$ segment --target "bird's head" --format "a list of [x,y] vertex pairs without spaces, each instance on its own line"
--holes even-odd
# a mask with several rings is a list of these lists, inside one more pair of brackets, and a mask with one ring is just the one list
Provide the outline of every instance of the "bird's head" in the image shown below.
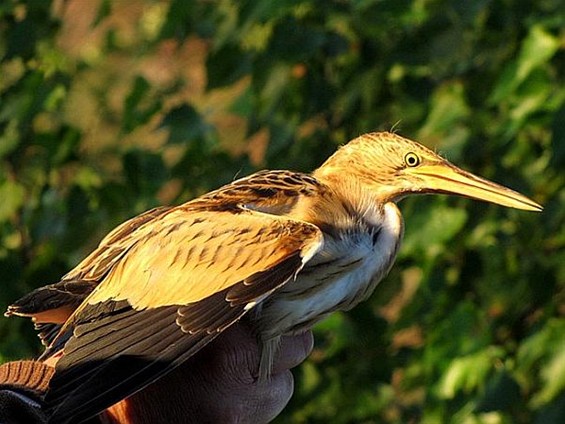
[[437,193],[452,194],[485,201],[519,209],[534,211],[543,210],[540,205],[519,193],[460,169],[428,148],[392,133],[383,132],[362,135],[341,148],[316,171],[316,176],[344,182],[355,181],[356,186],[362,186],[372,192],[374,198],[384,203],[399,200],[407,195]]

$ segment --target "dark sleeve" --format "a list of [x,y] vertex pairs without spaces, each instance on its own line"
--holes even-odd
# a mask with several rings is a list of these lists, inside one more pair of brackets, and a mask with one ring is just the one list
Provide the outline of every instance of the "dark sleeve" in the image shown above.
[[47,423],[47,418],[42,409],[42,400],[48,386],[49,381],[54,372],[53,368],[47,366],[40,362],[34,361],[16,361],[0,365],[0,423],[5,424],[43,424]]

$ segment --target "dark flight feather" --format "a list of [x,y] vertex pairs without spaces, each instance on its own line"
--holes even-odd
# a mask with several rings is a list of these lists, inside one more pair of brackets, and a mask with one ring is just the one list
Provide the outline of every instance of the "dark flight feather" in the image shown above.
[[248,304],[268,294],[295,276],[303,264],[299,252],[295,252],[268,270],[257,273],[247,279],[198,302],[186,305],[172,305],[137,311],[121,302],[110,301],[86,307],[80,321],[75,324],[74,335],[65,346],[64,355],[59,361],[46,398],[51,423],[79,422],[96,414],[141,389],[181,364],[245,314],[249,309]]

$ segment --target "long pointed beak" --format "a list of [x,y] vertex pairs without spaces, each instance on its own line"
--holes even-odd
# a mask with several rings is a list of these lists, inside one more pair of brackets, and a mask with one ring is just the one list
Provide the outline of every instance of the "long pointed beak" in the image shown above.
[[415,168],[410,169],[411,173],[416,175],[423,179],[423,192],[453,194],[493,203],[508,207],[531,211],[541,211],[543,207],[520,193],[467,172],[446,161],[440,163],[427,165],[423,164]]

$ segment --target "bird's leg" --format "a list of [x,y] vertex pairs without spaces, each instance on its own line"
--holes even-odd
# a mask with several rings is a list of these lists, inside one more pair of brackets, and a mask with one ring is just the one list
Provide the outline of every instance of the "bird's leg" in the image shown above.
[[260,335],[260,345],[261,355],[259,367],[258,378],[259,382],[264,382],[268,380],[272,373],[274,359],[278,352],[280,347],[281,340],[281,336],[277,336],[266,339],[263,339]]
[[265,331],[261,324],[261,317],[263,310],[263,303],[259,303],[245,316],[243,320],[249,323],[251,330],[255,333],[258,344],[260,356],[260,360],[257,378],[259,382],[266,382],[271,377],[275,358],[279,351],[281,342],[281,336],[275,336]]

